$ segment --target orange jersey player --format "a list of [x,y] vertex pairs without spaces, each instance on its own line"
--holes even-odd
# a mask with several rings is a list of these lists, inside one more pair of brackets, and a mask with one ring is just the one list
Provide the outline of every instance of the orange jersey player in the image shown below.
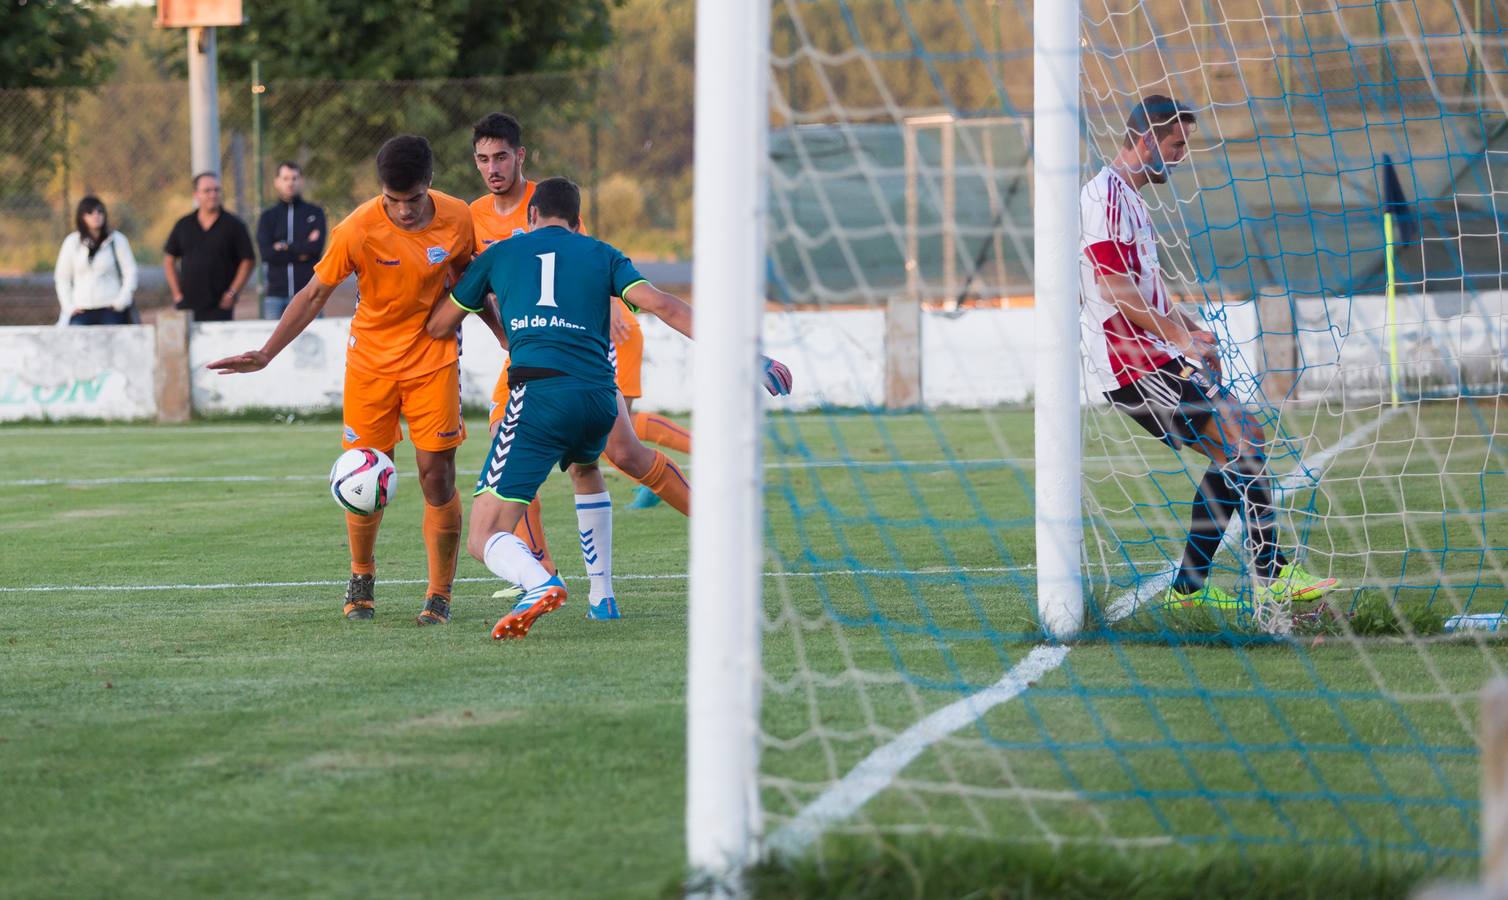
[[[470,203],[476,248],[478,255],[494,242],[527,232],[527,207],[537,183],[524,177],[523,170],[527,150],[521,143],[521,127],[514,117],[505,113],[491,113],[475,124],[473,143],[475,162],[490,193]],[[636,318],[620,298],[614,298],[613,343],[617,358],[617,382],[625,397],[632,399],[641,396],[643,334]],[[489,425],[495,432],[509,393],[506,362],[494,389]]]
[[[433,154],[425,138],[407,135],[388,140],[375,157],[381,195],[361,205],[333,230],[324,256],[314,268],[315,277],[297,294],[264,347],[208,364],[223,374],[260,371],[317,316],[336,287],[355,272],[360,300],[351,324],[343,399],[343,448],[369,447],[391,452],[401,438],[400,415],[408,424],[424,501],[423,532],[428,564],[427,596],[417,620],[420,625],[448,622],[462,517],[460,500],[455,488],[455,452],[466,436],[461,414],[457,340],[452,336],[437,339],[426,332],[425,323],[437,299],[446,296],[474,255],[473,230],[465,202],[431,189]],[[346,515],[352,571],[344,602],[347,619],[370,619],[374,616],[375,542],[383,512],[368,516]]]
[[[691,310],[681,299],[654,288],[617,248],[580,234],[580,191],[564,177],[542,180],[528,204],[529,232],[492,245],[470,267],[447,303],[437,304],[426,326],[433,335],[454,334],[467,314],[483,312],[492,293],[512,356],[508,409],[477,482],[467,546],[470,553],[496,575],[515,585],[522,596],[493,629],[494,639],[525,637],[538,617],[561,607],[568,595],[560,576],[548,573],[514,531],[527,506],[556,465],[572,472],[583,555],[590,582],[589,619],[617,619],[618,615],[610,585],[611,503],[597,463],[620,416],[623,402],[610,359],[612,298],[620,296],[660,316],[671,328],[691,337]],[[790,372],[766,357],[765,388],[778,395],[790,392]]]
[[[470,203],[477,253],[494,243],[528,231],[527,211],[536,183],[525,178],[523,171],[527,153],[521,138],[521,127],[514,117],[496,111],[474,124],[473,139],[474,160],[489,193]],[[628,413],[627,402],[623,402],[605,454],[609,462],[639,482],[655,498],[663,497],[684,514],[689,513],[689,482],[673,461],[663,453],[646,448],[636,435]],[[620,393],[628,401],[641,395],[643,334],[635,317],[621,298],[612,298],[612,348]],[[552,575],[557,572],[544,532],[540,503],[536,496],[514,531]],[[495,387],[489,424],[494,435],[508,406],[508,369],[505,364]],[[603,498],[578,499],[579,509],[600,508]],[[616,618],[616,602],[605,607],[612,610]],[[595,555],[607,560],[607,553],[600,552]],[[689,439],[682,449],[689,450]]]

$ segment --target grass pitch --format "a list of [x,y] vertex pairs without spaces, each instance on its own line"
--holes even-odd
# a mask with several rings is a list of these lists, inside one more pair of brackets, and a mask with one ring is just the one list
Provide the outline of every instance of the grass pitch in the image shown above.
[[[588,623],[566,479],[546,486],[546,525],[574,598],[518,644],[494,644],[487,633],[502,609],[486,571],[463,557],[451,625],[416,629],[425,573],[416,484],[402,480],[380,536],[377,621],[348,624],[338,615],[347,561],[341,519],[322,482],[339,440],[336,424],[209,423],[182,427],[15,427],[0,429],[0,872],[0,896],[656,896],[672,892],[683,870],[686,521],[669,509],[628,510],[632,484],[612,478],[620,623]],[[1357,635],[1342,612],[1341,625],[1278,644],[1239,634],[1108,625],[1023,694],[926,751],[816,851],[827,867],[793,881],[764,877],[768,895],[822,896],[825,871],[835,891],[928,896],[1010,883],[1013,858],[1040,873],[1044,848],[1089,846],[1109,860],[1101,875],[1138,870],[1151,882],[1143,896],[1182,896],[1189,885],[1227,884],[1233,896],[1289,878],[1188,880],[1189,873],[1266,870],[1273,853],[1338,854],[1332,883],[1376,896],[1378,867],[1405,862],[1393,890],[1426,873],[1469,873],[1475,866],[1474,690],[1501,665],[1496,644],[1421,634],[1401,615],[1391,638]],[[772,830],[927,713],[992,684],[1040,642],[1032,616],[1030,414],[990,412],[907,416],[795,416],[772,419],[767,457],[767,611],[763,791]],[[1427,409],[1394,422],[1414,437],[1337,459],[1307,521],[1311,545],[1353,584],[1347,604],[1381,596],[1383,611],[1438,604],[1483,611],[1502,600],[1505,483],[1494,423],[1472,434],[1456,412]],[[1091,530],[1091,578],[1104,607],[1175,550],[1188,476],[1170,452],[1104,424],[1086,454],[1099,523]],[[957,867],[937,836],[1001,847],[999,869]],[[1317,446],[1333,444],[1355,423],[1327,421],[1304,429]],[[464,494],[484,447],[474,438],[459,456]],[[1066,894],[1090,888],[1039,874],[1036,883]],[[912,874],[887,882],[885,858]],[[411,450],[398,450],[400,473],[412,473]]]

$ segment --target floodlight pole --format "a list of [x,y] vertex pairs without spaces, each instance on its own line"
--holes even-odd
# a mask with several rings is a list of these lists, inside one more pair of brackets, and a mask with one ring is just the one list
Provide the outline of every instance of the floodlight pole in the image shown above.
[[1036,548],[1039,620],[1043,629],[1057,639],[1076,636],[1085,621],[1081,564],[1083,533],[1081,498],[1079,280],[1080,43],[1079,38],[1080,0],[1056,0],[1034,6],[1034,117],[1033,122],[1035,345]]
[[766,0],[698,0],[696,8],[694,222],[694,343],[692,494],[688,634],[686,833],[691,897],[732,897],[742,893],[742,872],[758,858],[761,815],[757,786],[762,623],[760,333],[765,296],[769,102],[768,73],[770,3]]
[[191,148],[192,174],[220,171],[220,148],[217,70],[216,29],[212,27],[189,27],[187,31],[189,90],[191,125]]

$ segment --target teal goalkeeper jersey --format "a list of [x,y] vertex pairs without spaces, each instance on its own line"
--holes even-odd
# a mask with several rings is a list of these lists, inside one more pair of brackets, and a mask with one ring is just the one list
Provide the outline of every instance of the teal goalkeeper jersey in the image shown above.
[[595,384],[615,386],[615,372],[609,356],[611,341],[609,328],[611,300],[644,280],[629,259],[613,246],[558,226],[550,226],[491,244],[468,268],[453,292],[453,301],[468,311],[479,313],[489,290],[497,296],[500,316],[509,341],[510,366],[555,370]]

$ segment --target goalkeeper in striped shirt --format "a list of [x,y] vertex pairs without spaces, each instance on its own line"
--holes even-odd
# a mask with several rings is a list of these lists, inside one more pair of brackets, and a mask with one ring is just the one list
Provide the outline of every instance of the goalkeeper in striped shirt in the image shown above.
[[1145,96],[1131,111],[1121,151],[1081,190],[1081,329],[1091,379],[1114,407],[1175,450],[1188,445],[1211,460],[1195,491],[1191,526],[1180,565],[1164,601],[1169,605],[1244,608],[1245,603],[1208,580],[1213,560],[1232,515],[1239,509],[1246,526],[1246,543],[1254,562],[1257,601],[1313,601],[1340,586],[1336,579],[1317,577],[1284,556],[1279,545],[1273,484],[1265,454],[1266,438],[1260,425],[1225,393],[1219,381],[1220,359],[1216,336],[1172,303],[1158,263],[1157,243],[1148,206],[1138,192],[1148,185],[1166,183],[1172,170],[1188,154],[1188,135],[1195,125],[1194,111],[1167,96]]

